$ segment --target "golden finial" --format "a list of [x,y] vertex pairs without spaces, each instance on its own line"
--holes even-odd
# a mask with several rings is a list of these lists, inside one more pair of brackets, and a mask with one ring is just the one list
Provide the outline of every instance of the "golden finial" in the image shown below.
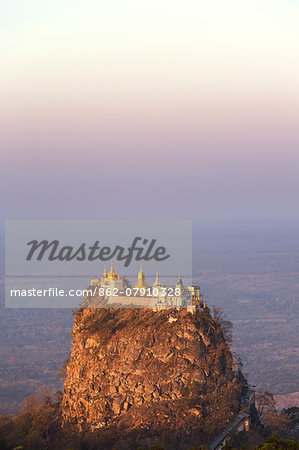
[[177,285],[181,285],[181,287],[183,283],[182,282],[182,277],[180,273],[179,275],[179,279],[178,277]]
[[142,264],[140,261],[140,270],[138,274],[138,280],[136,284],[135,285],[136,288],[146,288],[147,286],[146,280],[145,279],[145,275],[142,268]]
[[105,263],[104,273],[103,274],[104,278],[107,278],[107,268]]
[[117,275],[114,271],[114,263],[112,258],[111,263],[111,268],[109,274],[109,278],[113,278],[113,279],[117,277]]
[[139,279],[143,279],[144,277],[144,275],[142,267],[142,262],[140,262],[140,270],[138,276]]

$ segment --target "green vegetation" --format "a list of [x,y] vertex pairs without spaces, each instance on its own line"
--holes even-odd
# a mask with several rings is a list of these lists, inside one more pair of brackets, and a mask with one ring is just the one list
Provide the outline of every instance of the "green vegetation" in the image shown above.
[[256,449],[267,450],[288,450],[286,449],[295,450],[299,450],[299,444],[297,440],[295,439],[290,440],[284,439],[279,439],[275,434],[267,439],[265,443],[257,447],[256,448]]

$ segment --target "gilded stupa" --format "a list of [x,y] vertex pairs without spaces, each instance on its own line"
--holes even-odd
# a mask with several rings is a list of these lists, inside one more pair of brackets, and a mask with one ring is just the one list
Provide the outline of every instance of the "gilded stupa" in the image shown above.
[[136,283],[135,284],[135,288],[142,289],[146,289],[148,286],[146,282],[145,275],[142,269],[142,263],[140,263],[140,270],[138,274],[138,279]]

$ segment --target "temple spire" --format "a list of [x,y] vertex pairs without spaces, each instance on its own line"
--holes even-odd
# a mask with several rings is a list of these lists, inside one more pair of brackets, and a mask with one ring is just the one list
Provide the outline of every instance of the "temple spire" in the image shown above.
[[114,270],[114,263],[112,258],[111,263],[111,268],[109,274],[109,278],[112,278],[113,279],[117,277],[117,275]]
[[138,274],[138,280],[136,284],[135,285],[136,288],[145,288],[147,287],[146,278],[145,280],[145,275],[142,268],[142,262],[140,262],[140,270]]
[[158,272],[156,272],[156,278],[154,284],[155,286],[160,285],[159,276],[158,277]]
[[177,283],[177,286],[182,286],[183,285],[182,281],[182,277],[180,273],[179,276]]

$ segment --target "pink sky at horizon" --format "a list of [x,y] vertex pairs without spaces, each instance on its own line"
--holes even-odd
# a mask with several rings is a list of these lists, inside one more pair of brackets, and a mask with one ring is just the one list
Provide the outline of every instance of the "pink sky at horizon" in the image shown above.
[[[1,126],[0,136],[1,158],[0,179],[3,217],[41,217],[85,215],[95,201],[104,202],[108,192],[112,203],[101,214],[115,218],[115,203],[121,216],[147,215],[153,207],[157,217],[171,217],[178,201],[183,202],[186,218],[198,218],[199,210],[210,218],[241,217],[299,217],[296,206],[299,187],[299,60],[299,39],[297,28],[299,9],[293,2],[272,1],[250,2],[230,0],[225,3],[215,0],[208,5],[204,2],[113,1],[105,6],[90,0],[85,2],[64,0],[40,4],[32,0],[24,0],[22,7],[14,0],[0,6],[1,41],[3,45],[0,116]],[[145,203],[144,210],[133,211],[137,202]]]

